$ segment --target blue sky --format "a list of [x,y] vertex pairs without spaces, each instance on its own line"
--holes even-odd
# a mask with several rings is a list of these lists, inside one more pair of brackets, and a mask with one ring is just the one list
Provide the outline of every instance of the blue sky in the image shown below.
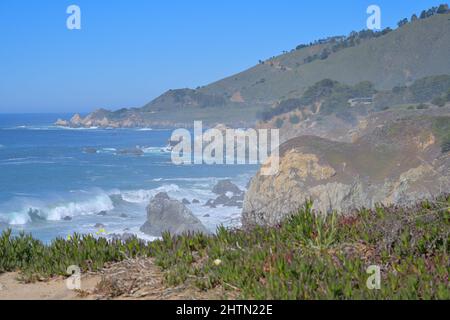
[[[0,0],[0,112],[27,112],[34,113],[57,112],[87,112],[101,107],[112,109],[127,107],[140,107],[165,91],[171,89],[204,85],[255,65],[258,61],[291,49],[299,44],[332,35],[348,34],[351,30],[360,30],[366,28],[366,10],[369,5],[376,4],[382,8],[382,27],[394,27],[399,19],[446,1],[418,0],[345,0],[341,1],[329,0],[313,1],[291,0],[262,1],[244,0],[108,0]],[[69,31],[66,27],[67,7],[73,4],[79,5],[82,15],[82,29]]]

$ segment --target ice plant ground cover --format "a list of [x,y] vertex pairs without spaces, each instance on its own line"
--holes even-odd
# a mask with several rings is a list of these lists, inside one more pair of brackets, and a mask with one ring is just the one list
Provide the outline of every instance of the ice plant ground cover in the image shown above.
[[[230,230],[219,228],[216,235],[208,236],[200,234],[175,237],[165,234],[161,240],[149,243],[136,239],[131,239],[125,242],[100,239],[90,236],[75,235],[68,240],[56,239],[48,246],[26,234],[14,238],[8,230],[0,236],[0,272],[20,271],[24,281],[35,281],[66,274],[67,265],[79,265],[83,271],[97,271],[107,263],[139,257],[151,257],[164,273],[166,286],[173,286],[188,283],[204,291],[220,286],[235,293],[241,298],[264,299],[450,299],[449,277],[450,196],[443,196],[431,201],[425,201],[408,208],[379,206],[376,210],[362,210],[344,215],[332,215],[324,216],[313,213],[310,202],[288,220],[274,228],[256,227],[250,230]],[[369,266],[378,266],[381,271],[381,290],[370,290],[367,286]]]

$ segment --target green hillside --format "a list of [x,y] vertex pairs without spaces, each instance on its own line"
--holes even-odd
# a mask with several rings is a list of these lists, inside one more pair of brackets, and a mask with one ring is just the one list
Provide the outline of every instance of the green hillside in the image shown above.
[[321,45],[305,48],[279,56],[239,74],[214,83],[200,90],[205,93],[214,94],[232,95],[239,90],[245,101],[261,101],[268,102],[290,97],[300,96],[306,88],[323,79],[328,78],[348,84],[354,84],[364,81],[369,81],[375,84],[377,89],[390,89],[396,86],[406,85],[417,79],[432,75],[450,73],[450,14],[442,14],[426,19],[412,22],[382,36],[364,41],[359,45],[341,50],[330,54],[326,60],[319,59],[309,63],[304,63],[304,59],[314,53],[320,52],[327,46]]

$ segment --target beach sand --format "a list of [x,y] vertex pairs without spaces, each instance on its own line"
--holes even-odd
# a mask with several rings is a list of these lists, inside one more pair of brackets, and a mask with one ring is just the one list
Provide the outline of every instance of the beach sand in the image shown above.
[[[67,289],[66,280],[62,278],[58,278],[43,282],[29,283],[24,283],[19,280],[20,275],[17,273],[8,273],[0,275],[0,300],[68,300],[93,299],[93,296],[81,296],[78,292]],[[93,291],[101,278],[100,276],[88,276],[82,278],[82,289],[89,291]]]
[[174,287],[169,287],[164,284],[164,274],[152,259],[128,260],[109,265],[99,272],[86,274],[81,277],[81,290],[77,291],[69,290],[66,285],[66,278],[59,277],[46,281],[31,283],[20,282],[20,273],[10,273],[0,274],[0,300],[121,300],[204,300],[233,299],[237,297],[237,292],[233,290],[225,290],[221,286],[207,291],[201,291],[188,282],[180,286]]

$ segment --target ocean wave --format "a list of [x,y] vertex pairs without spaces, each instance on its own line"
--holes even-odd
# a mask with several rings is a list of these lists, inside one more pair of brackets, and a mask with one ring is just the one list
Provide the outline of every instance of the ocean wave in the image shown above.
[[31,126],[25,125],[21,125],[19,126],[4,128],[4,130],[34,130],[38,131],[51,130],[56,130],[59,128],[56,126],[37,126],[35,125]]
[[203,177],[199,178],[193,177],[166,178],[155,178],[151,180],[154,182],[190,182],[194,184],[194,186],[208,187],[212,189],[215,184],[222,180],[231,180],[235,184],[242,190],[246,190],[247,185],[250,180],[253,176],[253,174],[241,174],[236,177]]
[[1,162],[7,162],[22,161],[36,159],[36,157],[21,157],[17,158],[10,158],[1,160]]
[[88,127],[68,127],[52,125],[41,125],[43,126],[35,125],[30,126],[24,125],[20,125],[22,126],[19,126],[3,128],[5,130],[25,130],[46,131],[67,130],[81,131],[88,130],[111,130],[116,128],[101,128],[96,126]]
[[98,195],[91,199],[86,201],[78,202],[72,202],[61,205],[56,207],[49,210],[46,219],[52,221],[58,221],[66,217],[73,217],[81,215],[90,215],[98,213],[102,211],[108,211],[114,209],[114,207],[111,199],[108,195],[104,194],[102,195]]
[[55,161],[45,160],[40,159],[36,157],[23,157],[19,158],[12,158],[0,160],[0,166],[18,165],[39,164],[53,164],[57,163]]
[[[167,149],[167,147],[145,147],[135,146],[137,147],[126,149],[127,148],[119,149],[110,147],[97,149],[95,148],[86,147],[83,149],[83,153],[91,153],[104,154],[117,155],[121,153],[121,152],[125,152],[129,150],[130,152],[131,153],[135,151],[142,152],[147,155],[162,155],[170,153],[170,150]],[[133,149],[135,148],[136,150]]]
[[2,128],[2,130],[23,130],[42,131],[46,131],[67,130],[75,130],[79,131],[86,130],[90,130],[109,129],[107,128],[100,128],[95,126],[91,127],[76,127],[78,128],[60,126],[52,125],[18,125],[20,126],[8,127]]
[[[53,127],[62,130],[75,130],[79,131],[86,130],[97,130],[100,128],[95,126],[89,127],[69,127],[59,126],[55,126]],[[107,129],[106,127],[105,129]]]
[[232,179],[229,177],[223,177],[219,178],[215,177],[205,177],[199,178],[191,177],[193,178],[187,177],[182,177],[178,178],[156,178],[151,181],[173,181],[196,182],[211,182],[211,184],[220,180]]
[[169,194],[174,194],[172,193],[177,192],[181,189],[178,185],[174,184],[166,185],[153,189],[144,189],[136,190],[122,191],[121,194],[123,200],[133,203],[139,203],[148,202],[157,194],[161,192],[165,192]]
[[201,185],[197,184],[187,187],[181,187],[176,184],[168,184],[152,189],[145,189],[122,191],[120,193],[123,199],[128,202],[135,203],[143,203],[148,204],[152,199],[155,195],[161,192],[165,192],[172,198],[180,201],[183,199],[188,199],[190,202],[194,199],[200,200],[202,204],[209,200],[209,199],[217,197],[216,195],[212,193],[212,186],[208,184]]
[[56,157],[51,157],[48,159],[37,157],[26,157],[14,158],[4,159],[0,160],[0,166],[26,165],[52,164],[62,163],[62,162],[74,160],[74,158],[72,157],[64,157],[58,156]]
[[[112,200],[108,194],[97,191],[97,194],[82,195],[82,192],[77,192],[76,195],[70,195],[71,200],[62,198],[56,199],[50,198],[46,200],[27,197],[18,197],[5,204],[0,208],[0,219],[4,222],[11,225],[24,225],[32,222],[45,221],[59,221],[69,217],[73,218],[77,216],[93,215],[103,211],[109,211],[115,209]],[[18,210],[8,210],[12,208],[21,208]]]
[[101,154],[115,154],[117,153],[117,149],[115,148],[104,148],[97,150],[96,153]]
[[167,147],[144,147],[140,149],[146,154],[164,154],[169,153],[172,151]]

